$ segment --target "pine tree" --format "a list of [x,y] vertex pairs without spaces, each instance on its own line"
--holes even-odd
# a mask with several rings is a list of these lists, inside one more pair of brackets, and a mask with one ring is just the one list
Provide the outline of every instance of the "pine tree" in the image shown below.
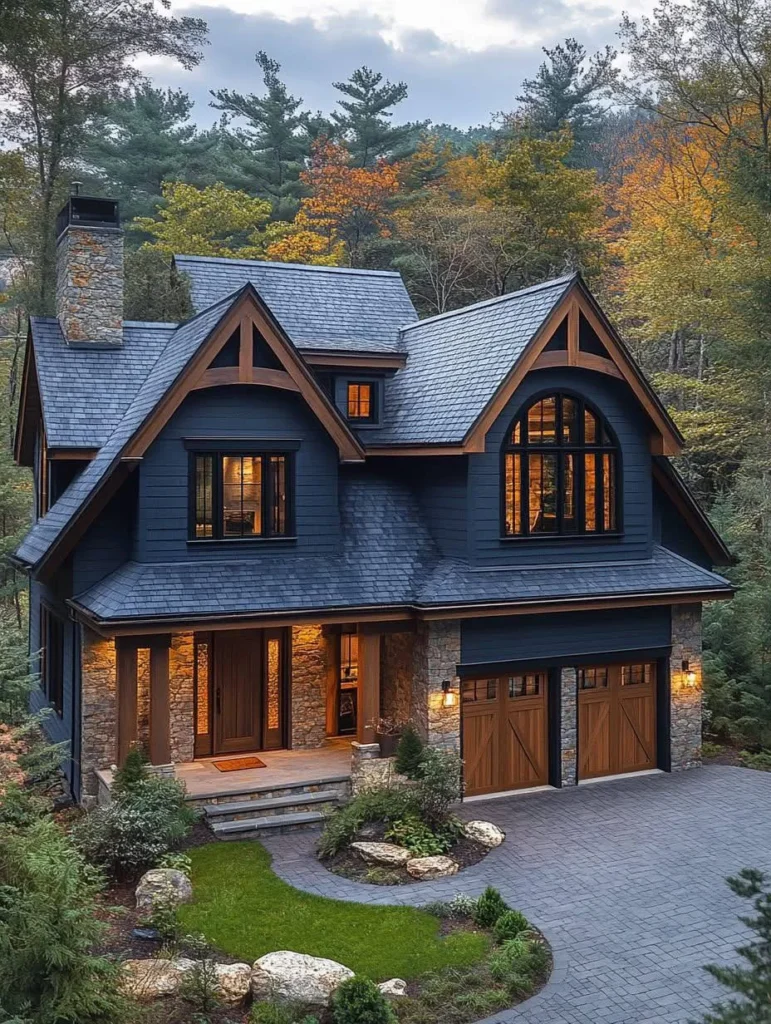
[[182,180],[196,184],[209,182],[215,177],[216,141],[215,133],[199,133],[189,120],[194,101],[181,90],[163,90],[144,84],[135,89],[125,91],[109,105],[97,121],[95,130],[84,153],[85,166],[94,171],[99,188],[116,196],[121,202],[121,213],[124,220],[152,214],[161,200],[161,185],[166,180]]
[[347,82],[334,82],[334,87],[348,98],[337,100],[342,112],[334,111],[331,116],[337,131],[344,140],[355,167],[369,167],[379,158],[398,160],[410,154],[415,147],[420,132],[426,127],[426,123],[392,124],[393,108],[407,97],[407,86],[405,82],[392,83],[367,67],[363,66],[354,71]]
[[764,873],[751,869],[743,869],[738,876],[727,879],[729,886],[740,897],[752,900],[756,916],[741,916],[740,920],[755,933],[755,938],[746,945],[737,948],[737,953],[750,965],[726,967],[710,965],[705,969],[723,985],[739,996],[717,1004],[704,1018],[705,1024],[769,1024],[771,1020],[771,885]]
[[518,112],[526,121],[530,129],[540,136],[549,135],[569,125],[574,139],[573,163],[583,165],[587,163],[588,147],[597,140],[603,119],[603,111],[597,100],[616,78],[618,72],[612,67],[617,53],[609,46],[587,60],[586,49],[573,38],[567,38],[564,43],[543,51],[547,60],[541,64],[535,78],[525,80],[522,86],[523,92],[516,98],[521,105]]
[[403,731],[397,748],[395,766],[397,772],[411,779],[418,778],[418,770],[423,757],[424,747],[422,739],[413,725],[408,722]]
[[225,112],[224,124],[240,121],[231,137],[246,182],[243,186],[272,201],[275,219],[290,219],[296,211],[302,190],[299,177],[310,148],[310,140],[306,124],[311,119],[309,113],[301,109],[302,99],[289,94],[286,86],[279,78],[281,65],[260,50],[254,59],[262,71],[265,95],[243,94],[227,89],[212,91],[213,99],[212,106]]

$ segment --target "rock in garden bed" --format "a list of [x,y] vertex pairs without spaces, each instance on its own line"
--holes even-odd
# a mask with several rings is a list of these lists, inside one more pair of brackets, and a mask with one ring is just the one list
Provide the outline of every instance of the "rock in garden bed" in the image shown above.
[[[384,839],[388,826],[382,823],[368,824],[360,833],[360,837],[349,846],[330,858],[323,859],[324,866],[336,874],[362,882],[379,885],[414,884],[427,878],[443,876],[409,872],[409,864],[416,856],[406,851],[407,857],[402,854],[393,854],[392,863],[376,860],[377,853],[371,854],[371,850],[377,851],[385,847],[388,851],[404,849]],[[457,865],[456,871],[448,872],[453,874],[481,861],[493,848],[470,837],[463,833],[445,854]]]
[[288,951],[279,951],[267,954],[256,961],[253,966],[251,980],[252,995],[258,1000],[269,998],[282,1002],[318,1007],[324,1007],[328,1005],[333,994],[343,981],[354,976],[354,972],[336,961]]
[[137,910],[150,914],[159,905],[170,904],[176,906],[191,900],[193,895],[191,882],[184,872],[173,868],[157,868],[147,871],[141,878],[136,889],[136,904]]
[[364,860],[366,864],[388,867],[403,867],[413,856],[409,850],[391,843],[358,841],[351,844],[350,849]]
[[440,855],[426,857],[414,858],[407,862],[406,869],[409,875],[416,880],[422,881],[452,876],[458,873],[459,867],[458,863],[449,856]]

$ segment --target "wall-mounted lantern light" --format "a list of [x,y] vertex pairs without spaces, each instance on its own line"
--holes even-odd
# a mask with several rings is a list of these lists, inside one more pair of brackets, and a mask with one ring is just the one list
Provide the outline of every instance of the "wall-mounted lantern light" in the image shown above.
[[689,659],[683,659],[682,664],[682,669],[684,681],[688,686],[693,687],[696,685],[697,678],[695,670],[690,667]]
[[458,695],[453,689],[453,681],[449,680],[444,680],[442,683],[442,706],[446,708],[456,707],[458,701]]

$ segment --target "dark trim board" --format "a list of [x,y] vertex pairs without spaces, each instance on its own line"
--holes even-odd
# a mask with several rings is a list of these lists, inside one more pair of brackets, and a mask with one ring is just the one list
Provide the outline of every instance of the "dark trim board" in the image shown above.
[[670,647],[614,650],[607,650],[597,653],[551,658],[538,657],[513,661],[503,661],[487,663],[471,663],[458,666],[457,673],[461,679],[478,677],[483,674],[500,675],[543,668],[545,660],[549,669],[558,669],[570,667],[578,667],[609,663],[634,659],[651,660],[668,657]]
[[657,684],[656,691],[656,727],[657,749],[657,767],[666,772],[671,772],[671,683],[670,662],[668,657],[659,657],[656,661]]
[[548,780],[550,785],[556,788],[562,788],[562,754],[561,731],[562,703],[561,673],[559,667],[550,667],[548,671]]

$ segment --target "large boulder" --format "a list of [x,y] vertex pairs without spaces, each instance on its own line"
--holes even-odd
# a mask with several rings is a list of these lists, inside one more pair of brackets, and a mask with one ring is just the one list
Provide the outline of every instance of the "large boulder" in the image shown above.
[[400,998],[407,995],[407,982],[399,978],[394,978],[378,984],[378,988],[383,995],[388,998]]
[[176,906],[182,903],[189,902],[192,898],[193,892],[190,880],[182,871],[170,868],[156,868],[148,871],[141,877],[135,892],[137,909],[150,914],[156,906],[163,904],[171,904]]
[[465,823],[463,827],[464,835],[469,839],[489,848],[494,848],[502,844],[505,838],[505,833],[497,826],[490,822],[482,820],[473,820]]
[[121,989],[125,994],[138,1001],[145,1002],[176,994],[186,973],[190,968],[193,962],[182,958],[174,960],[166,959],[127,959],[122,965]]
[[449,857],[442,855],[411,859],[406,866],[407,872],[414,878],[420,880],[430,880],[455,875],[459,869],[458,864]]
[[373,865],[393,867],[403,867],[412,857],[411,851],[394,844],[382,842],[375,842],[357,841],[350,844],[350,849],[356,853],[367,863]]
[[217,982],[217,993],[220,999],[227,1004],[234,1005],[240,1004],[249,994],[251,981],[252,969],[248,963],[235,963],[233,964],[215,964],[215,971]]
[[315,957],[290,951],[276,951],[259,958],[253,965],[251,979],[251,991],[255,999],[273,998],[279,1001],[303,1004],[320,1007],[327,1007],[335,990],[345,981],[354,976],[354,972],[343,965],[330,959]]

